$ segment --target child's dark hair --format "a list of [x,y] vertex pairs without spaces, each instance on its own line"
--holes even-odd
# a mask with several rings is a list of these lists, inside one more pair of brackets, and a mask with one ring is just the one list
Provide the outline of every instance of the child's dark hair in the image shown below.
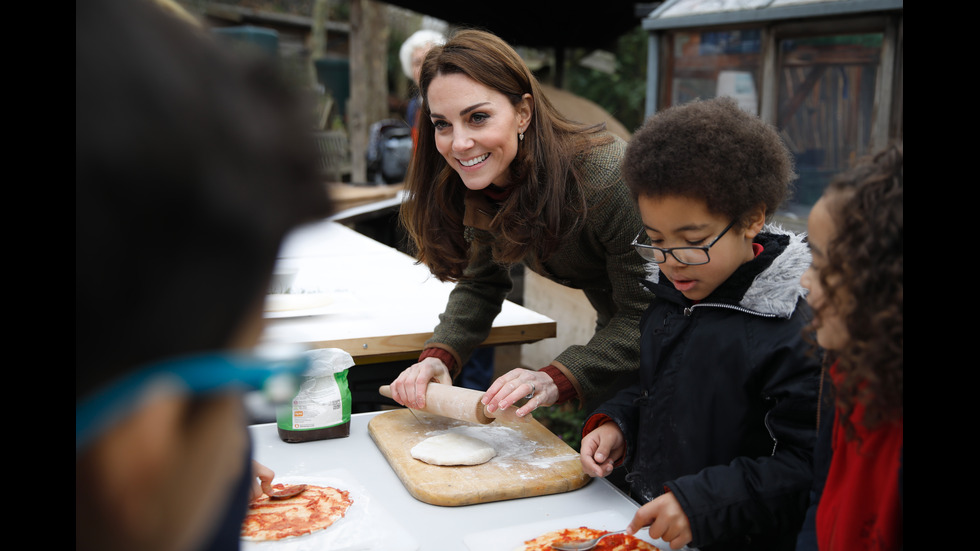
[[841,418],[850,435],[849,416],[857,402],[866,404],[864,423],[870,430],[882,422],[901,419],[903,415],[903,308],[904,286],[903,272],[904,256],[903,227],[904,194],[903,189],[903,146],[899,143],[862,160],[855,167],[833,179],[823,196],[835,226],[835,236],[828,245],[826,264],[819,273],[829,304],[833,304],[844,319],[848,336],[848,345],[836,353],[841,378],[836,385],[836,401],[844,412]]
[[622,173],[635,199],[640,196],[680,196],[704,200],[709,211],[738,221],[738,225],[744,225],[746,217],[759,206],[764,206],[767,217],[772,216],[789,195],[789,187],[794,177],[792,157],[775,129],[770,125],[741,109],[732,98],[722,97],[709,100],[698,100],[669,108],[650,117],[632,137],[623,161]]
[[172,356],[225,348],[242,329],[243,320],[259,313],[282,239],[295,227],[329,215],[332,205],[318,172],[318,158],[305,105],[271,60],[239,56],[221,47],[212,36],[161,10],[156,3],[121,0],[91,0],[78,4],[76,11],[76,296],[76,399],[109,380],[149,362]]

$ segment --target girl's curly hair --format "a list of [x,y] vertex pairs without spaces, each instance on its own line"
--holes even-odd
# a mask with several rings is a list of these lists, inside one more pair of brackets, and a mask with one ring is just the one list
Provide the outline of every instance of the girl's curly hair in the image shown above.
[[849,436],[855,435],[849,418],[857,402],[866,405],[863,426],[871,429],[883,423],[903,418],[903,147],[897,143],[858,164],[832,181],[823,195],[836,227],[835,236],[828,247],[826,264],[819,272],[821,284],[828,296],[828,304],[833,304],[844,318],[849,341],[844,349],[836,351],[840,378],[835,386],[837,406],[841,409],[841,420]]

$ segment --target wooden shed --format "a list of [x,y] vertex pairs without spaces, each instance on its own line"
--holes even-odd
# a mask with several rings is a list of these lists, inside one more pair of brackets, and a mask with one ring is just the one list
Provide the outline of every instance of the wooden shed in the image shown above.
[[649,33],[647,113],[693,99],[728,95],[736,98],[743,107],[777,126],[795,156],[799,177],[795,196],[783,214],[795,230],[804,227],[809,209],[822,192],[830,177],[848,166],[856,158],[903,137],[903,0],[667,0],[644,19],[642,25]]

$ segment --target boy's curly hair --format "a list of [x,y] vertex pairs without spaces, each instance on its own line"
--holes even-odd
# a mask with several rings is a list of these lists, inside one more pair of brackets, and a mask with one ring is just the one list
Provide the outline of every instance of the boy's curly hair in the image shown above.
[[819,276],[829,304],[833,304],[844,319],[849,339],[845,349],[837,351],[840,379],[835,386],[837,406],[842,410],[841,420],[850,435],[854,434],[849,418],[856,403],[865,404],[864,426],[871,429],[882,423],[903,419],[903,399],[903,146],[898,143],[858,163],[855,167],[833,179],[823,195],[835,226],[835,236],[828,246],[826,265],[820,271]]
[[704,201],[709,211],[738,221],[738,226],[744,226],[745,218],[762,204],[769,218],[789,195],[789,187],[795,176],[792,157],[775,128],[740,108],[732,98],[720,97],[708,100],[698,100],[668,108],[650,117],[632,137],[623,161],[622,173],[634,197],[684,196]]

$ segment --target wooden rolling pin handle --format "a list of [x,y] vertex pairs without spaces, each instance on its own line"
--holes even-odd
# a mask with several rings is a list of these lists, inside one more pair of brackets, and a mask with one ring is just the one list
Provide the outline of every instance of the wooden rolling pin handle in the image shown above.
[[[494,421],[494,417],[487,413],[481,400],[484,393],[479,391],[437,383],[429,383],[426,392],[426,407],[416,410],[446,417],[481,424],[488,424]],[[390,385],[384,385],[379,388],[379,393],[388,398],[392,397]]]

